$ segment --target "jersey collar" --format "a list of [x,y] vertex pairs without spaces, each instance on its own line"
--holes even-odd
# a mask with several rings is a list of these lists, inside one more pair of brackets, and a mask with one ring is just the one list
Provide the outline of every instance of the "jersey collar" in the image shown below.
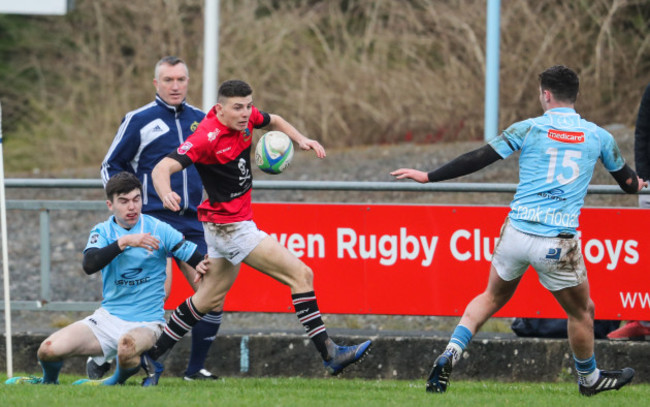
[[564,107],[558,107],[550,109],[549,109],[544,113],[547,114],[555,114],[553,113],[565,114],[569,113],[576,114],[576,112],[574,108]]
[[168,110],[173,113],[180,112],[184,110],[186,105],[186,100],[183,100],[181,104],[178,107],[167,104],[156,92],[156,98],[155,100],[158,105]]
[[117,228],[120,230],[127,232],[144,233],[144,225],[143,218],[144,214],[142,212],[138,218],[138,222],[132,227],[133,228],[127,229],[123,227],[119,224],[117,222],[114,215],[111,215],[109,220],[112,227]]

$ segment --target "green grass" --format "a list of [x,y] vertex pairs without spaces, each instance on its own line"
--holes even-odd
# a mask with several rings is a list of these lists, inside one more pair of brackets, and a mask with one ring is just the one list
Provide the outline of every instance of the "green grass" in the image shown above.
[[[185,382],[176,378],[163,378],[157,388],[142,388],[134,377],[126,385],[108,388],[104,387],[80,387],[68,385],[80,377],[63,375],[60,386],[42,386],[26,385],[14,386],[0,385],[0,406],[34,406],[53,407],[90,406],[94,407],[161,406],[296,406],[301,405],[312,406],[413,406],[426,405],[463,407],[494,406],[598,406],[634,406],[644,404],[650,397],[650,384],[630,385],[617,392],[606,392],[590,398],[578,396],[577,385],[570,383],[508,383],[486,382],[453,382],[448,392],[444,394],[429,394],[424,391],[423,380],[412,381],[344,379],[264,378],[227,378],[214,382]],[[7,376],[0,376],[3,383]]]

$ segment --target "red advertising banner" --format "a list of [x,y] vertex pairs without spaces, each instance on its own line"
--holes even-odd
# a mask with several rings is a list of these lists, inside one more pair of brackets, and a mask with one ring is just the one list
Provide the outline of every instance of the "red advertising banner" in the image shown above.
[[[502,207],[398,205],[376,205],[259,203],[252,206],[258,227],[270,234],[314,270],[314,284],[321,311],[327,313],[461,316],[468,301],[484,290],[487,283],[491,257],[500,229],[510,208]],[[603,209],[585,208],[580,219],[581,242],[598,319],[635,319],[650,320],[650,263],[649,244],[650,217],[645,209]],[[289,288],[243,264],[238,278],[226,299],[225,311],[293,312]],[[564,317],[563,312],[551,294],[544,289],[538,281],[535,271],[531,267],[523,278],[514,297],[496,316],[505,317]],[[172,292],[165,306],[171,310],[193,292],[180,272],[175,269]]]

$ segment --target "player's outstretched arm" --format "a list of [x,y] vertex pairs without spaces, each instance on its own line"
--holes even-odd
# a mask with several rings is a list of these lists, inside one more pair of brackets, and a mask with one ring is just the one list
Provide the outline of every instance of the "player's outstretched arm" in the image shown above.
[[420,183],[425,183],[429,182],[428,175],[426,172],[421,171],[413,169],[401,168],[389,173],[398,179],[411,179]]
[[163,204],[164,207],[175,212],[180,210],[181,197],[171,189],[171,182],[170,178],[172,174],[182,170],[182,165],[177,161],[169,157],[165,157],[156,165],[152,171],[152,179],[154,187]]
[[271,119],[269,125],[272,130],[280,131],[288,135],[293,141],[297,143],[302,150],[314,150],[318,158],[324,158],[326,155],[325,149],[318,141],[308,138],[300,133],[297,129],[284,119],[282,117],[275,114],[270,114]]
[[410,169],[399,169],[390,173],[398,179],[409,178],[421,183],[432,182],[437,182],[455,178],[475,172],[503,158],[488,144],[482,147],[462,155],[435,170],[428,173]]
[[623,168],[617,171],[611,173],[611,174],[620,186],[622,190],[629,194],[633,194],[636,193],[645,187],[648,188],[648,182],[643,180],[626,164],[625,164]]

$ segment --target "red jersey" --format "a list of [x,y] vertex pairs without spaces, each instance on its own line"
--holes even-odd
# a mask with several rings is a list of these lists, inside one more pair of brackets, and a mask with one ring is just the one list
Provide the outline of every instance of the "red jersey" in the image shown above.
[[244,131],[239,131],[228,128],[217,119],[215,108],[211,109],[193,134],[173,152],[167,156],[178,161],[184,167],[194,164],[200,176],[208,197],[198,208],[198,219],[203,222],[220,223],[233,223],[252,219],[251,192],[252,184],[251,155],[252,129],[266,126],[270,121],[270,116],[253,106],[247,127]]

